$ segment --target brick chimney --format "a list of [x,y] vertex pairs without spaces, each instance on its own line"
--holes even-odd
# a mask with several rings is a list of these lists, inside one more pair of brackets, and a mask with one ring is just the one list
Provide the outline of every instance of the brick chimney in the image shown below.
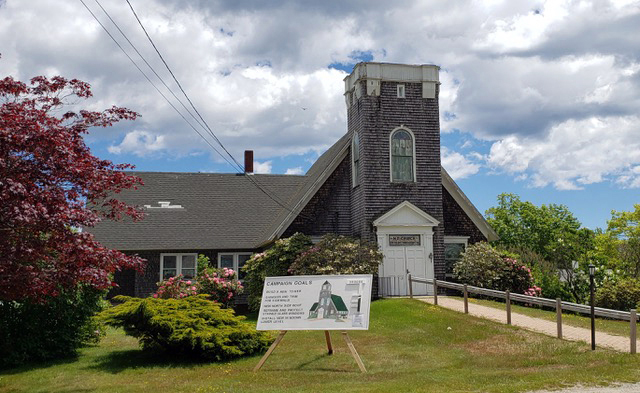
[[244,172],[248,174],[252,174],[254,170],[253,165],[253,150],[245,150],[244,155]]

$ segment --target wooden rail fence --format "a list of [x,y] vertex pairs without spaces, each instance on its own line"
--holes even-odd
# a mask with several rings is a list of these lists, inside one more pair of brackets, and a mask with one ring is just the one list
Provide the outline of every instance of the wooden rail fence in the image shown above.
[[[495,298],[504,299],[506,304],[507,324],[511,325],[511,305],[512,301],[549,307],[556,309],[557,337],[562,338],[562,310],[591,315],[591,307],[587,305],[563,301],[559,298],[555,299],[544,298],[489,289],[434,279],[430,279],[418,277],[413,277],[408,273],[408,284],[410,297],[413,298],[413,283],[420,283],[432,285],[434,288],[434,304],[438,305],[438,287],[446,288],[463,292],[464,312],[468,314],[468,294],[471,293]],[[628,312],[597,307],[595,307],[595,315],[617,320],[630,321],[630,353],[636,354],[637,325],[636,327],[638,317],[635,308]]]

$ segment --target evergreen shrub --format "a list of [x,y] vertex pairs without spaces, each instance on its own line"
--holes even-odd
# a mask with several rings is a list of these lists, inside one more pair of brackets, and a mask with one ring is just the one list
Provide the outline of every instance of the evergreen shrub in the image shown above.
[[157,350],[173,355],[199,360],[221,361],[262,352],[266,350],[273,340],[270,334],[256,331],[251,324],[244,322],[244,317],[235,315],[233,309],[223,309],[219,303],[207,299],[207,295],[196,295],[178,299],[136,298],[117,296],[114,300],[123,303],[101,312],[101,318],[107,325],[123,328],[126,334],[137,338],[144,350]]

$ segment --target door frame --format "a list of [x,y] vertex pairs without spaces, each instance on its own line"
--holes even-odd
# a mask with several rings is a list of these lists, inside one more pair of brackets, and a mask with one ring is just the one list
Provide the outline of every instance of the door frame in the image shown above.
[[[414,272],[409,272],[415,276],[422,277],[430,279],[434,278],[433,235],[433,227],[439,225],[439,221],[409,202],[404,201],[373,222],[376,229],[378,246],[383,253],[390,247],[404,247],[404,271],[406,272],[407,261],[406,252],[406,246],[389,246],[389,235],[396,234],[415,234],[420,235],[420,246],[422,249],[425,260],[425,266],[424,271]],[[397,283],[398,289],[394,291],[396,295],[408,295],[407,278],[406,273],[398,277],[385,275],[385,262],[384,259],[379,268],[379,277],[384,278],[388,278]],[[424,284],[416,284],[414,287],[414,294],[426,295],[433,294],[433,288]]]

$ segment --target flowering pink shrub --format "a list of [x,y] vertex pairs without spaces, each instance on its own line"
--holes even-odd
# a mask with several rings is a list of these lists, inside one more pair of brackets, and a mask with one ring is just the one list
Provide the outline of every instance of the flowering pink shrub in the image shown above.
[[153,296],[155,298],[167,299],[171,298],[178,299],[198,294],[197,284],[189,280],[184,280],[182,274],[174,277],[170,277],[168,280],[162,281],[157,283],[158,289]]
[[206,269],[198,275],[198,281],[199,293],[209,295],[211,300],[215,301],[221,304],[224,308],[228,308],[233,302],[237,296],[243,292],[243,286],[237,279],[237,275],[234,270],[226,268],[220,269]]
[[541,295],[542,290],[541,287],[535,286],[534,286],[525,291],[524,294],[525,295],[536,297],[542,296]]

